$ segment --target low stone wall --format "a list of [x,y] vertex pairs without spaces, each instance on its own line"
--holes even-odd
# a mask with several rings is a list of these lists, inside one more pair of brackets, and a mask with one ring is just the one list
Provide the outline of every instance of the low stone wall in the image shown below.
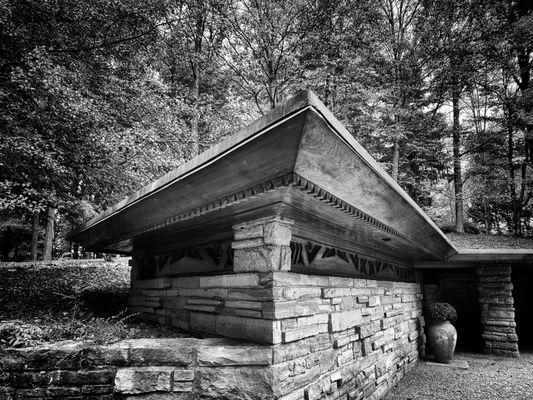
[[273,397],[293,400],[336,399],[349,394],[350,399],[379,398],[402,377],[411,364],[416,362],[424,344],[421,289],[419,284],[412,283],[311,275],[280,271],[265,273],[247,273],[185,278],[161,278],[134,282],[130,303],[132,311],[141,312],[146,317],[196,331],[205,331],[273,345]]
[[161,278],[134,283],[132,303],[143,301],[143,305],[132,306],[147,317],[200,331],[211,331],[228,336],[245,337],[267,345],[246,344],[230,339],[198,339],[190,338],[129,340],[106,346],[88,346],[81,343],[68,343],[25,349],[9,349],[0,353],[0,397],[8,399],[53,398],[118,399],[281,399],[286,400],[379,399],[396,383],[417,360],[424,345],[421,289],[419,284],[377,280],[309,275],[281,272],[234,274],[188,278]]
[[147,280],[137,280],[133,282],[129,304],[129,311],[140,314],[143,318],[170,325],[186,330],[215,334],[226,337],[239,338],[267,344],[278,343],[281,338],[273,336],[272,323],[268,318],[271,312],[273,299],[272,290],[272,275],[267,273],[244,273],[236,274],[171,278],[159,278]]
[[273,399],[272,362],[272,349],[267,346],[240,344],[228,339],[205,339],[179,338],[175,339],[149,339],[129,340],[106,346],[88,346],[76,341],[23,349],[8,349],[0,352],[0,398],[5,400],[18,399],[121,399],[156,399],[160,400],[173,399],[185,400],[192,399]]

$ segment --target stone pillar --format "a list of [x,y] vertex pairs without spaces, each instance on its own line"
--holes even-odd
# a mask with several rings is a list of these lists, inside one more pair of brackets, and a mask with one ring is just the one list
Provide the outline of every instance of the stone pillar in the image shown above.
[[232,246],[234,253],[234,272],[265,272],[285,270],[290,270],[291,264],[291,256],[290,243],[292,235],[291,227],[294,223],[293,220],[279,216],[272,216],[242,223],[233,226],[234,232],[234,239]]
[[515,319],[514,301],[512,296],[511,269],[510,265],[496,265],[492,266],[483,266],[477,268],[479,295],[479,300],[481,307],[481,316],[483,349],[484,353],[515,357],[519,356],[518,343],[518,339],[515,329],[516,326]]

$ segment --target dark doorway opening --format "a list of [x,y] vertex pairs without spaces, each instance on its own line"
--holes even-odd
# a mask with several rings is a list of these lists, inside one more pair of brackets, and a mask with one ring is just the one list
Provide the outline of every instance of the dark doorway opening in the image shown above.
[[533,266],[527,265],[525,266],[514,266],[512,270],[513,296],[514,299],[516,330],[519,342],[518,342],[520,351],[533,351]]
[[478,297],[478,288],[476,272],[474,268],[466,269],[432,270],[424,270],[424,292],[426,305],[432,302],[439,301],[446,302],[452,305],[456,310],[458,315],[458,319],[454,325],[458,333],[457,344],[457,350],[475,352],[481,352],[481,310]]

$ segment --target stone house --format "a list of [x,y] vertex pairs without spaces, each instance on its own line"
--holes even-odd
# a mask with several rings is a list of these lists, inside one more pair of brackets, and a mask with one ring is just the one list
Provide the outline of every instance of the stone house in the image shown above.
[[219,144],[130,196],[70,234],[70,240],[84,244],[89,250],[132,255],[132,281],[129,308],[145,318],[187,330],[258,343],[272,353],[269,365],[273,399],[378,399],[397,382],[424,353],[423,293],[437,300],[461,291],[466,309],[480,309],[474,316],[486,351],[516,355],[518,351],[513,308],[511,270],[532,259],[533,251],[490,251],[458,250],[430,219],[363,148],[311,91],[302,92]]

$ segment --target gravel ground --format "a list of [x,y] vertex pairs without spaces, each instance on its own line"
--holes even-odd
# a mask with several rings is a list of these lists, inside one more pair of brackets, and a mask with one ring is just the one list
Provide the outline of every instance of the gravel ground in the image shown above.
[[457,360],[467,360],[470,369],[462,369],[429,365],[425,362],[421,362],[385,396],[382,400],[428,400],[432,399],[463,400],[533,400],[533,352],[523,353],[519,359],[509,359],[469,353],[461,353],[454,355]]

